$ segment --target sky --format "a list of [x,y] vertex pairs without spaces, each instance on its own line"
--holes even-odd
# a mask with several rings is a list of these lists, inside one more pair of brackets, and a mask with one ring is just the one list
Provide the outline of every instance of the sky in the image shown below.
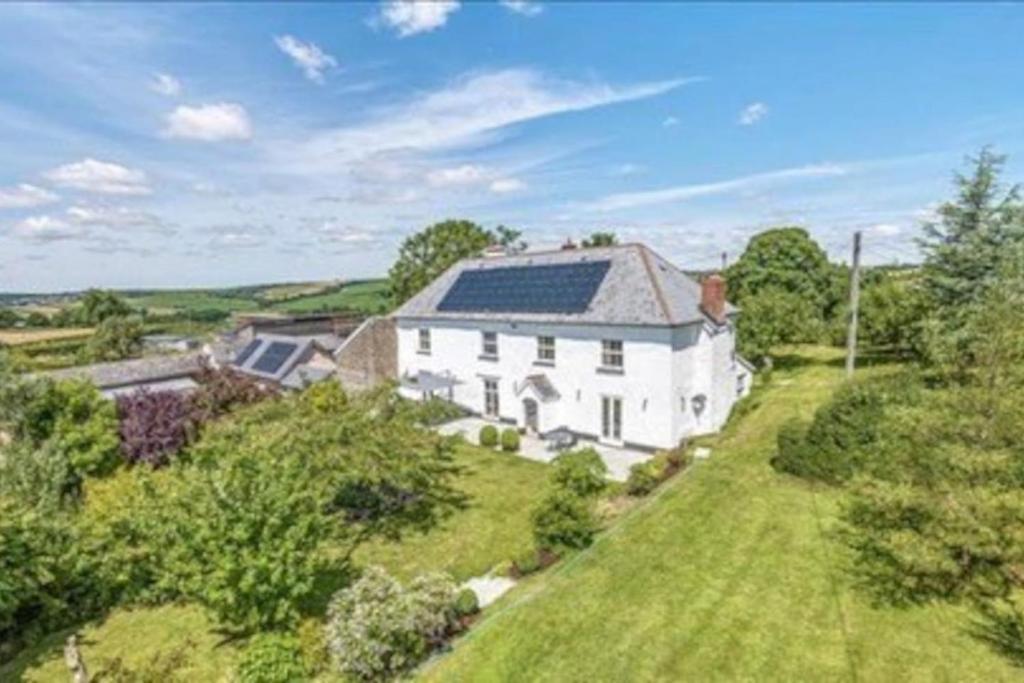
[[853,231],[863,230],[865,263],[914,262],[921,225],[952,192],[952,174],[985,144],[1008,156],[1006,180],[1024,179],[1024,4],[805,5],[540,2],[513,0],[490,3],[448,0],[429,3],[301,4],[0,4],[0,291],[56,291],[90,287],[179,287],[384,276],[403,238],[441,219],[461,218],[520,229],[535,248],[611,229],[624,241],[644,242],[683,268],[707,268],[737,257],[752,234],[774,225],[802,225],[837,260],[847,259]]

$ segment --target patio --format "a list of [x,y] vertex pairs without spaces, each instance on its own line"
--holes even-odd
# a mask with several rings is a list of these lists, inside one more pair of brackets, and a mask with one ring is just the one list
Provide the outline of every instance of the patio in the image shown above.
[[[627,448],[615,447],[589,441],[581,441],[576,448],[592,448],[600,454],[608,469],[608,479],[623,482],[628,478],[630,466],[651,459],[652,455],[646,452]],[[502,429],[509,427],[476,417],[464,417],[437,427],[438,432],[445,435],[461,434],[468,442],[479,445],[478,438],[481,427],[490,424]],[[548,448],[550,443],[532,434],[523,434],[521,438],[520,450],[515,454],[532,460],[548,463],[558,456],[559,452]]]

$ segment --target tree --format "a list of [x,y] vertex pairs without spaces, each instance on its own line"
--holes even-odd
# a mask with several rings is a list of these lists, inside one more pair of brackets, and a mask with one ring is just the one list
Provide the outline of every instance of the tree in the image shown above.
[[757,294],[747,296],[743,303],[743,310],[737,324],[737,337],[740,353],[755,362],[770,355],[773,348],[781,344],[815,340],[820,336],[822,323],[813,302],[797,293],[771,287],[759,290]]
[[925,254],[922,276],[925,291],[938,316],[947,321],[947,329],[954,330],[960,327],[964,314],[983,299],[990,287],[998,281],[999,265],[1006,250],[1024,242],[1024,208],[1021,204],[1018,185],[1005,190],[998,179],[1006,159],[985,147],[977,156],[967,159],[973,167],[970,175],[956,174],[957,197],[938,208],[938,221],[924,225],[925,236],[918,242]]
[[461,259],[477,255],[498,239],[494,234],[475,223],[465,220],[447,220],[433,225],[407,238],[400,248],[398,258],[389,271],[390,290],[395,306],[403,303]]
[[528,248],[528,244],[521,239],[523,233],[519,230],[513,229],[503,225],[498,225],[495,230],[494,241],[498,244],[505,247],[514,252],[519,252],[524,251]]
[[132,317],[113,316],[104,318],[81,352],[87,362],[113,361],[120,360],[136,356],[141,352],[144,329],[140,319]]
[[583,239],[581,246],[585,248],[594,247],[604,247],[618,245],[618,239],[615,233],[610,231],[597,231],[592,233],[589,237]]
[[865,286],[860,301],[859,316],[860,324],[858,336],[866,345],[894,350],[898,353],[907,355],[919,350],[921,343],[922,326],[926,313],[925,301],[921,288],[915,279],[890,274],[882,277],[873,284]]
[[96,325],[111,317],[124,317],[132,314],[132,309],[123,299],[113,292],[108,290],[90,289],[82,297],[81,304],[84,320],[87,324]]
[[14,327],[21,319],[19,315],[14,310],[7,308],[0,308],[0,328],[5,328]]
[[[737,262],[727,269],[726,274],[730,298],[745,307],[750,300],[768,289],[794,295],[808,303],[815,318],[822,321],[827,319],[841,299],[841,293],[836,291],[841,278],[837,276],[836,268],[829,263],[826,253],[809,235],[806,230],[796,227],[782,227],[764,231],[754,236]],[[742,317],[750,317],[749,311]]]
[[119,420],[120,451],[125,460],[131,463],[143,462],[155,468],[165,465],[186,445],[196,426],[193,421],[194,412],[188,396],[176,391],[155,391],[142,390],[117,397],[117,409]]

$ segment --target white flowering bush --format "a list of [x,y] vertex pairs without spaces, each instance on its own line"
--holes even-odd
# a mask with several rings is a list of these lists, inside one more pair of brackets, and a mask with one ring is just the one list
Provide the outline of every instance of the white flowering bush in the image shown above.
[[369,567],[358,581],[334,595],[329,606],[326,627],[327,645],[336,667],[343,673],[362,680],[379,680],[393,678],[413,668],[452,633],[456,624],[455,602],[456,586],[450,578],[441,574],[431,574],[418,577],[405,587],[380,567]]

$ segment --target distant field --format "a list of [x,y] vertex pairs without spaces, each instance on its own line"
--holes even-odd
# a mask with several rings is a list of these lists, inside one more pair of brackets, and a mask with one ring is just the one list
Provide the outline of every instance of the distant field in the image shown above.
[[213,310],[229,312],[257,310],[261,306],[258,302],[249,298],[226,296],[214,290],[168,290],[127,297],[127,301],[133,306],[161,312],[176,310],[184,311]]
[[310,313],[319,311],[350,310],[366,313],[377,313],[387,310],[388,303],[387,280],[370,280],[372,281],[353,282],[337,291],[294,299],[272,306],[273,310],[291,313]]
[[92,333],[92,328],[61,328],[59,329],[12,329],[0,330],[0,343],[11,345],[22,345],[57,340],[71,339],[85,337]]

